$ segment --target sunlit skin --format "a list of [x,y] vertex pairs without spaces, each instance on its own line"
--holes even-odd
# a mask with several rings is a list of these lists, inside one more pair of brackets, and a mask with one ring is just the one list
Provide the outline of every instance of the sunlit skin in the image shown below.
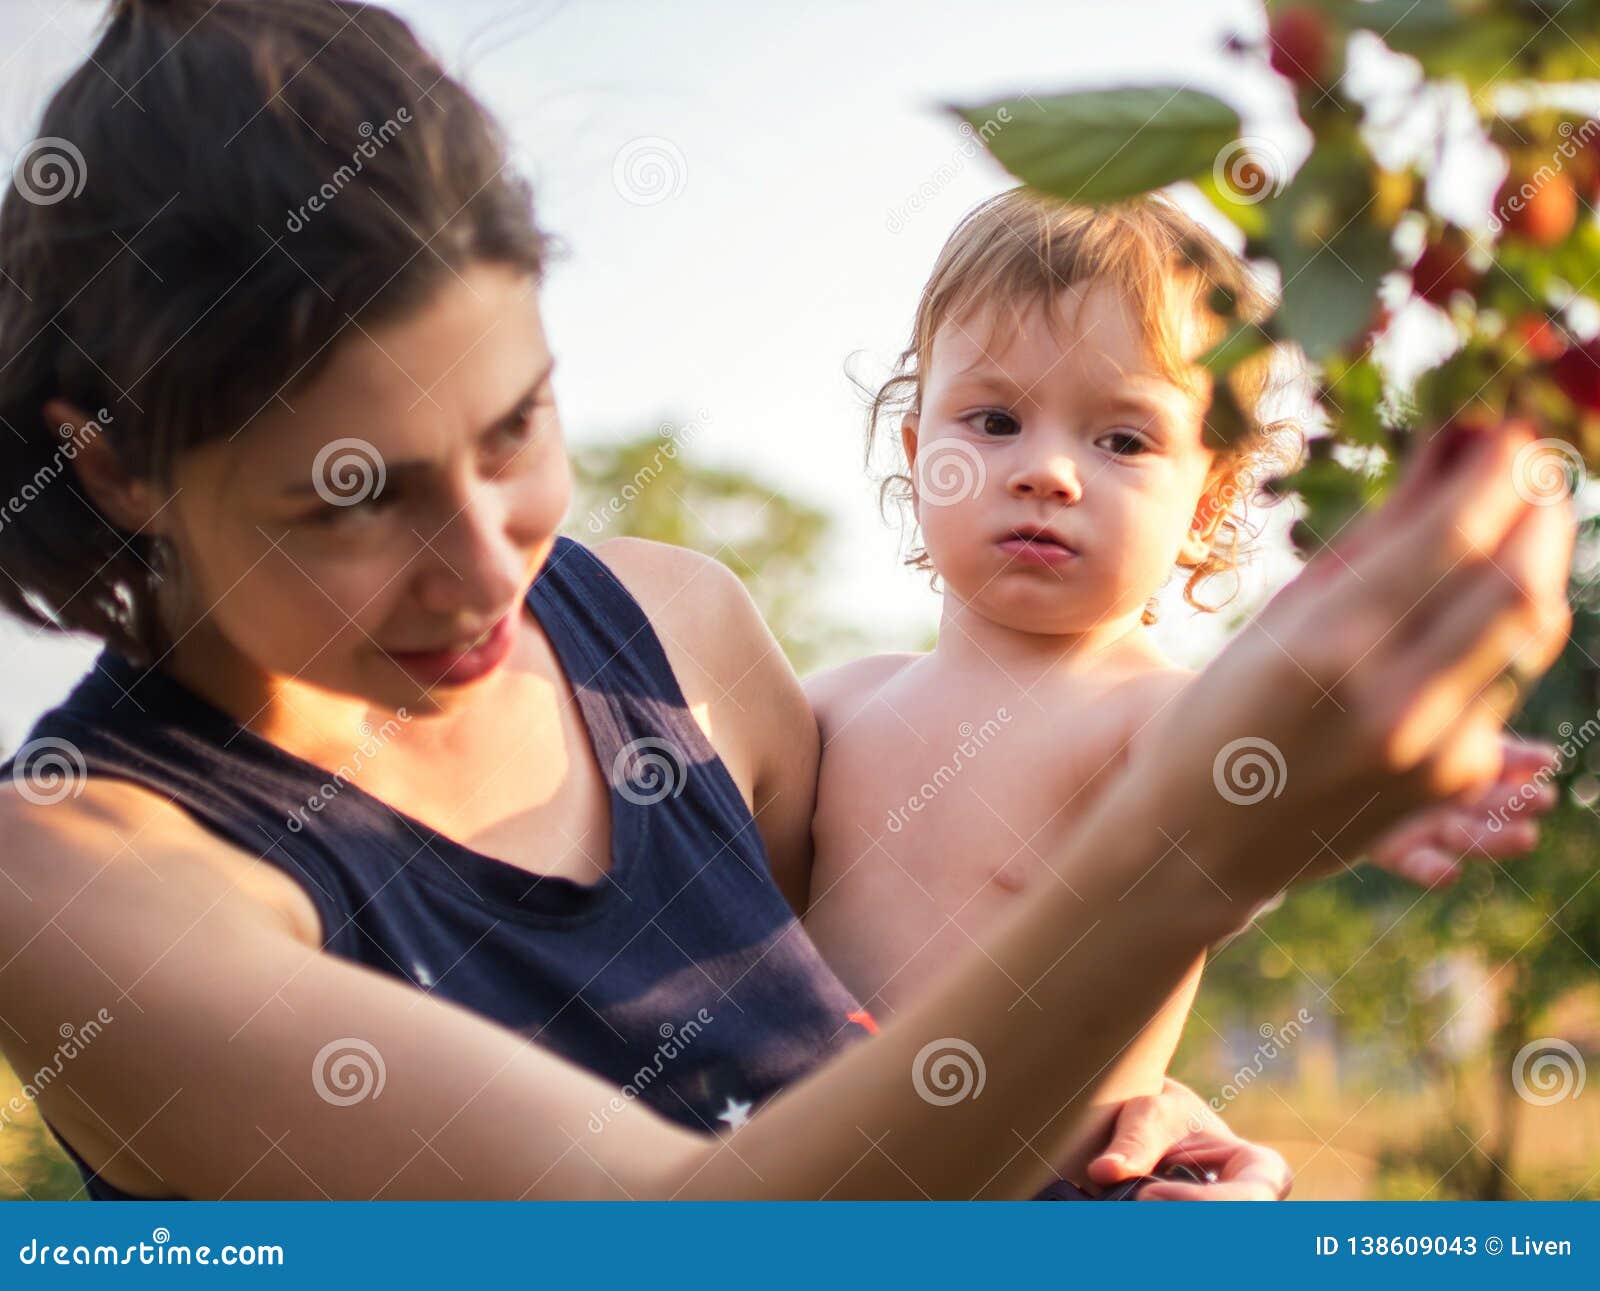
[[[877,655],[807,680],[824,742],[814,833],[816,848],[807,929],[847,984],[882,1017],[904,1011],[968,948],[1046,886],[1074,880],[1046,862],[1070,838],[1095,800],[1143,741],[1161,738],[1161,715],[1191,679],[1159,651],[1140,622],[1145,602],[1175,570],[1207,555],[1211,495],[1227,478],[1202,438],[1205,386],[1186,391],[1157,369],[1118,288],[1096,281],[1020,311],[1000,301],[945,326],[934,337],[918,410],[905,418],[903,434],[922,538],[941,583],[943,602],[938,642],[930,654]],[[1115,1179],[1108,1166],[1087,1168],[1120,1103],[1159,1090],[1200,976],[1198,961],[1175,993],[1102,1077],[1092,1113],[1058,1165],[1069,1178]],[[1074,551],[1070,558],[1026,559],[1000,542],[1021,525],[1048,526]],[[1414,879],[1435,879],[1454,858],[1414,844],[1405,861]],[[1204,345],[1194,316],[1175,292],[1183,352],[1192,358]],[[1024,981],[1000,1007],[1030,1008]],[[1443,823],[1435,817],[1412,836],[1432,842]],[[1516,844],[1531,845],[1531,826],[1523,826]]]
[[[109,1181],[138,1195],[400,1195],[593,1196],[678,1194],[680,1175],[717,1195],[744,1195],[751,1156],[770,1180],[803,1166],[795,1142],[831,1132],[828,1109],[857,1108],[836,1157],[862,1171],[856,1117],[882,1098],[919,1125],[927,1104],[862,1064],[905,1070],[924,1033],[885,1026],[870,1057],[836,1063],[742,1127],[740,1177],[724,1179],[696,1137],[638,1111],[580,1157],[566,1132],[615,1091],[606,1082],[449,1005],[326,953],[310,898],[284,872],[221,840],[180,808],[137,786],[92,776],[70,803],[42,809],[8,797],[6,875],[34,901],[7,907],[9,1056],[20,1071],[46,1062],[61,1014],[90,1016],[108,978],[138,983],[139,1011],[108,1032],[40,1102],[52,1122]],[[361,787],[483,853],[540,873],[590,880],[604,869],[608,795],[563,674],[535,617],[522,615],[511,658],[472,685],[423,687],[385,652],[451,645],[518,604],[547,557],[569,498],[570,476],[547,386],[551,361],[529,284],[503,269],[470,265],[413,315],[345,337],[325,369],[234,437],[185,457],[171,498],[120,474],[111,453],[88,451],[75,461],[84,490],[119,527],[166,537],[181,575],[170,613],[177,645],[161,665],[254,731],[325,767],[339,763],[381,717],[404,707],[417,718],[361,771]],[[754,814],[780,887],[802,908],[809,874],[817,726],[789,667],[737,579],[712,559],[657,544],[616,540],[596,548],[654,623],[687,700]],[[366,1036],[386,1056],[391,1088],[358,1119],[315,1096],[304,1062],[331,1034]],[[384,491],[349,509],[307,492],[319,453],[350,437],[368,442],[385,465]],[[1126,1105],[1117,1140],[1133,1155],[1111,1175],[1139,1172],[1181,1137],[1197,1098],[1180,1095]],[[1214,1130],[1224,1195],[1280,1196],[1288,1184],[1280,1157]],[[1077,909],[1041,905],[1042,933],[1024,929],[1010,939],[1051,1008],[1063,925]],[[1074,1091],[1015,1084],[998,1063],[990,1078],[1001,1097],[941,1111],[947,1121],[1023,1103],[1037,1116],[1062,1109]],[[1211,896],[1209,888],[1095,907],[1118,947],[1126,910],[1169,927]],[[1182,971],[1156,954],[1119,968],[1117,998]],[[996,839],[1026,827],[1038,804],[1019,800],[1017,825],[990,824],[979,853],[1000,863]],[[940,1025],[975,1034],[995,1016],[987,1001],[981,1010],[952,1005]],[[1054,1060],[1071,1064],[1096,1035],[1074,1023]],[[801,1196],[838,1183],[833,1166],[791,1184]],[[899,1164],[892,1179],[869,1179],[864,1195],[898,1195],[906,1180]],[[968,1131],[1015,1154],[999,1118]],[[887,906],[862,939],[893,938],[897,926]],[[43,412],[56,425],[82,414],[54,399]],[[1072,992],[1073,1008],[1100,1009],[1105,992]],[[435,1154],[417,1152],[418,1128],[433,1125]],[[261,1151],[293,1130],[295,1155]],[[438,1170],[434,1157],[470,1164],[472,1173]],[[943,1151],[916,1170],[947,1168]],[[29,985],[54,982],[48,1001]]]

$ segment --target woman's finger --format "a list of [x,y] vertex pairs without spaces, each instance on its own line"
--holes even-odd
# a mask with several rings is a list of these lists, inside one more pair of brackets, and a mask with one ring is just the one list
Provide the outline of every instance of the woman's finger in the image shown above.
[[1465,559],[1494,553],[1531,505],[1515,489],[1514,465],[1517,453],[1534,438],[1531,428],[1524,423],[1509,423],[1493,428],[1455,428],[1431,441],[1416,469],[1409,472],[1394,498],[1378,510],[1372,534],[1354,556],[1345,556],[1364,591],[1387,592],[1403,614],[1422,600],[1439,580]]
[[[1475,705],[1499,706],[1502,719],[1514,704],[1514,689],[1502,681],[1513,666],[1525,677],[1538,677],[1558,653],[1571,620],[1563,595],[1552,595],[1549,574],[1535,574],[1523,568],[1536,546],[1548,560],[1553,546],[1560,552],[1569,526],[1534,507],[1525,512],[1495,559],[1473,562],[1442,579],[1418,616],[1419,624],[1404,640],[1390,641],[1377,661],[1385,670],[1378,679],[1406,702],[1405,731],[1397,742],[1396,754],[1418,760],[1456,718]],[[1504,775],[1506,749],[1497,729],[1493,778],[1474,784],[1473,791],[1480,794]]]

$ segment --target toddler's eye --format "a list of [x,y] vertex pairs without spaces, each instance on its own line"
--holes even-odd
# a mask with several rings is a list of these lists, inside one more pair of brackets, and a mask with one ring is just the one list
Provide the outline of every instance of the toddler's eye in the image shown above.
[[1146,452],[1148,447],[1140,437],[1127,432],[1117,431],[1103,436],[1099,442],[1106,447],[1114,456],[1134,456]]
[[1020,423],[1011,414],[997,410],[983,410],[967,418],[968,422],[985,435],[999,437],[1014,435],[1020,431]]

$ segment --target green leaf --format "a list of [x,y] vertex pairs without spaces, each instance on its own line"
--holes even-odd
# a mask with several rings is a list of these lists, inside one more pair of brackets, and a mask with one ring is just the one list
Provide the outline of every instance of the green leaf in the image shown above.
[[1337,361],[1330,364],[1326,382],[1326,399],[1335,432],[1342,442],[1367,446],[1379,446],[1385,444],[1387,428],[1382,417],[1385,395],[1383,373],[1369,352],[1349,362]]
[[1284,276],[1277,334],[1300,344],[1313,361],[1320,361],[1360,334],[1374,320],[1381,277],[1396,266],[1389,233],[1369,218],[1372,195],[1371,177],[1365,157],[1347,147],[1331,145],[1314,150],[1285,192],[1265,206],[1269,224],[1268,245]]
[[1300,344],[1314,361],[1329,355],[1362,332],[1374,316],[1381,277],[1394,265],[1387,234],[1358,221],[1335,234],[1331,240],[1317,245],[1294,242],[1274,249],[1285,279],[1277,317],[1279,334]]
[[1515,79],[1525,74],[1515,58],[1549,25],[1531,3],[1519,14],[1477,5],[1470,17],[1456,0],[1375,0],[1371,3],[1346,5],[1342,17],[1352,28],[1364,28],[1377,34],[1392,50],[1417,58],[1430,78],[1459,78],[1475,91],[1500,80]]
[[1270,338],[1258,324],[1247,322],[1237,322],[1232,325],[1227,333],[1198,360],[1214,376],[1220,377],[1242,362],[1258,353],[1271,343]]
[[1235,110],[1210,95],[1187,88],[1133,87],[1003,101],[975,107],[954,107],[954,111],[980,134],[992,153],[1011,173],[1035,189],[1076,203],[1106,203],[1141,194],[1210,171],[1219,152],[1238,136],[1241,122]]
[[1241,200],[1236,191],[1231,185],[1219,182],[1214,173],[1208,172],[1196,177],[1194,181],[1199,190],[1221,214],[1225,216],[1249,238],[1262,238],[1267,229],[1266,216],[1259,202]]

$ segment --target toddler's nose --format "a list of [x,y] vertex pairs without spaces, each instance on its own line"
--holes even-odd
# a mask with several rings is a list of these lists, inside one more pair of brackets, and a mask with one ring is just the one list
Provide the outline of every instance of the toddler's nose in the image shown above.
[[1082,489],[1073,461],[1065,455],[1056,454],[1049,457],[1024,464],[1013,474],[1008,483],[1009,492],[1016,497],[1031,497],[1066,505],[1074,504],[1081,499]]

